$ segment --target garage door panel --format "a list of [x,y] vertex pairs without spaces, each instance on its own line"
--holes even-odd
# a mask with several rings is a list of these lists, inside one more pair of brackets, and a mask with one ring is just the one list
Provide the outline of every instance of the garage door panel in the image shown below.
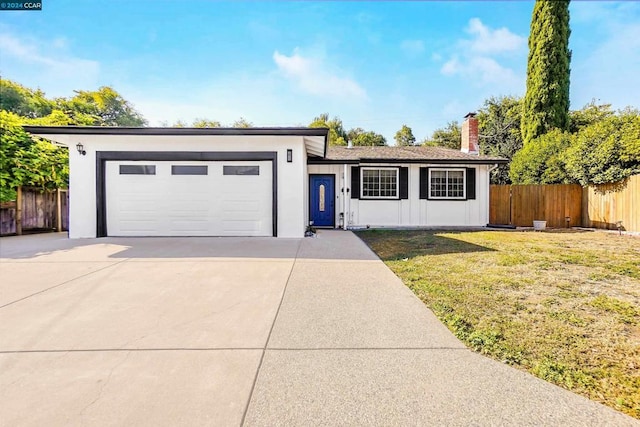
[[149,233],[155,233],[155,230],[157,230],[160,224],[160,221],[153,221],[142,219],[140,220],[123,220],[120,224],[120,230],[125,233],[132,233],[132,235],[154,235]]
[[247,221],[239,220],[224,220],[223,223],[224,231],[223,235],[240,236],[246,236],[257,235],[262,227],[262,223],[259,221],[245,220]]
[[[160,162],[108,161],[106,165],[106,190],[107,234],[114,236],[272,236],[272,167],[270,161],[250,162]],[[250,175],[225,175],[225,165],[228,171],[250,172]],[[154,169],[155,175],[147,172]],[[121,166],[125,166],[123,175]],[[147,174],[135,174],[140,171]]]

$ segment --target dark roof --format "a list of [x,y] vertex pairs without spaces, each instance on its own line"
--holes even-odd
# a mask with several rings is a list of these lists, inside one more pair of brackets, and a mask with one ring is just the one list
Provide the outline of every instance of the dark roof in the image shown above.
[[262,127],[240,128],[184,128],[162,127],[107,127],[85,126],[24,126],[25,130],[31,133],[38,134],[75,134],[130,135],[282,135],[305,136],[322,136],[327,137],[329,129],[327,128],[289,127]]
[[239,128],[183,128],[161,127],[107,127],[85,126],[23,126],[27,132],[37,135],[162,135],[179,136],[202,135],[267,136],[314,136],[323,137],[323,147],[316,155],[326,155],[328,144],[329,128],[291,127],[261,127]]
[[405,163],[465,163],[486,164],[507,163],[508,160],[500,157],[486,156],[469,154],[456,150],[442,147],[420,146],[359,146],[350,148],[342,146],[330,146],[325,159],[309,159],[309,163],[384,163],[388,162]]

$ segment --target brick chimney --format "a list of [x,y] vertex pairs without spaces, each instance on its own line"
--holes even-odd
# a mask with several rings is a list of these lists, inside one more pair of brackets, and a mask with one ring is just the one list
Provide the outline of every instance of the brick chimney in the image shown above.
[[464,116],[465,120],[462,125],[462,137],[461,150],[462,152],[477,155],[479,154],[478,122],[478,120],[476,117],[476,113],[471,112]]

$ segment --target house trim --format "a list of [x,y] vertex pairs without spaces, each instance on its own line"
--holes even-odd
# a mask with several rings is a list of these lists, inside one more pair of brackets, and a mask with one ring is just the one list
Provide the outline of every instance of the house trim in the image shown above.
[[[438,168],[428,168],[427,181],[428,200],[445,200],[449,201],[462,200],[467,200],[467,168],[456,167],[454,168]],[[457,197],[445,196],[433,196],[431,186],[432,174],[434,171],[439,172],[446,172],[444,185],[448,193],[449,179],[449,172],[462,172],[463,176],[463,182],[462,189],[463,193],[462,196]]]
[[[400,182],[400,174],[399,167],[388,167],[390,166],[380,167],[363,166],[359,168],[360,178],[360,200],[400,200],[399,192]],[[395,188],[395,196],[364,196],[364,170],[371,170],[378,171],[387,170],[394,171],[396,179]]]
[[306,161],[308,165],[339,164],[361,165],[366,164],[386,164],[390,163],[405,164],[446,164],[444,165],[457,164],[489,165],[498,164],[506,164],[508,160],[496,160],[474,159],[398,159],[390,158],[366,159],[364,158],[356,160],[352,159],[345,160],[310,158]]

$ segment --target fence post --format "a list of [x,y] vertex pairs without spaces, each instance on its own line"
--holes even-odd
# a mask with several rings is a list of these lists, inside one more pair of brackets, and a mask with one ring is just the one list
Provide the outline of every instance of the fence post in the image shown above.
[[511,184],[509,187],[509,225],[513,225],[513,187]]
[[61,192],[60,188],[56,188],[56,228],[57,232],[61,232],[62,230],[61,203]]
[[22,206],[22,187],[18,185],[16,192],[16,235],[22,235],[22,215],[23,211]]

